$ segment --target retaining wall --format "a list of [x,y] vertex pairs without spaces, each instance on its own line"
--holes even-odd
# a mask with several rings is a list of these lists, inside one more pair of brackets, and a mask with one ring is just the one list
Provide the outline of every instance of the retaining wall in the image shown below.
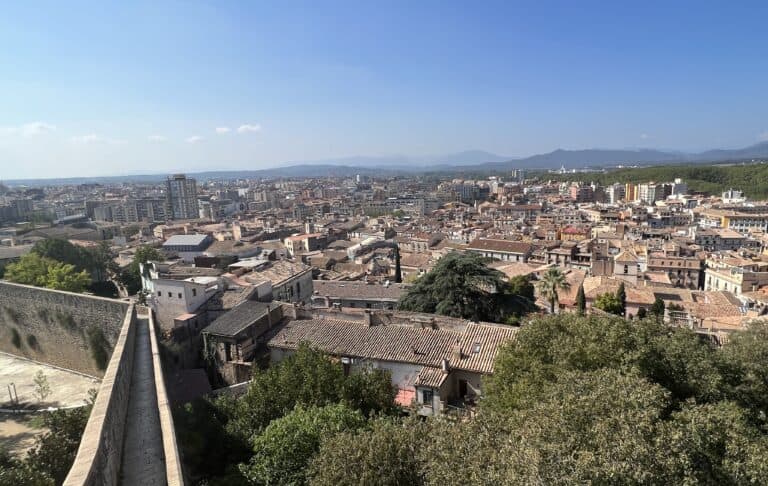
[[108,486],[117,484],[121,460],[133,364],[136,333],[136,310],[131,304],[124,319],[121,331],[114,347],[114,351],[89,418],[73,465],[64,483],[65,486]]
[[123,301],[35,287],[0,281],[0,351],[6,352],[99,377],[103,376],[107,363],[120,334],[129,304]]

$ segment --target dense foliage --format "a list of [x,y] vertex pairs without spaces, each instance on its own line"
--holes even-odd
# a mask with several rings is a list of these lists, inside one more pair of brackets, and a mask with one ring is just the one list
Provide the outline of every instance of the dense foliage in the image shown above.
[[[281,452],[266,445],[271,441],[291,441],[296,434],[311,432],[306,429],[297,430],[299,424],[305,425],[319,419],[327,420],[326,414],[343,418],[339,424],[347,426],[354,422],[350,414],[363,419],[382,414],[387,415],[398,412],[394,405],[395,391],[388,373],[377,369],[370,369],[345,375],[341,366],[319,351],[302,346],[293,354],[264,371],[256,370],[246,393],[242,396],[235,398],[225,396],[213,402],[200,400],[175,409],[174,416],[185,460],[195,478],[208,480],[211,485],[219,480],[227,484],[238,484],[247,476],[257,484],[303,484],[303,480],[298,482],[266,481],[258,478],[273,477],[290,472],[277,472],[271,467],[289,460],[277,455]],[[312,450],[319,448],[319,441],[312,446]],[[310,440],[305,436],[302,441]]]
[[86,271],[77,271],[73,265],[60,262],[46,257],[42,257],[35,253],[26,254],[18,261],[7,266],[4,277],[10,281],[18,283],[74,292],[82,292],[91,283],[91,279]]
[[432,270],[417,280],[402,296],[398,305],[400,310],[438,314],[469,319],[477,321],[503,322],[512,316],[518,316],[535,308],[532,299],[533,288],[524,277],[508,283],[503,273],[487,266],[489,259],[473,253],[450,253],[439,260]]
[[694,165],[671,165],[640,168],[631,168],[615,170],[602,173],[580,173],[563,175],[559,176],[547,174],[542,177],[567,181],[597,182],[603,185],[618,183],[642,183],[652,181],[663,182],[672,181],[676,178],[682,178],[688,185],[691,190],[717,194],[732,188],[742,189],[747,196],[756,199],[768,198],[768,165],[762,164],[724,166],[716,166],[700,164]]
[[[381,416],[349,405],[337,376],[340,367],[319,353],[306,349],[273,371],[260,372],[242,403],[216,404],[217,410],[226,410],[226,422],[220,427],[233,437],[245,437],[244,456],[221,467],[222,475],[209,479],[209,484],[420,485],[486,484],[768,484],[768,471],[764,459],[768,453],[768,325],[754,323],[748,330],[734,334],[722,348],[716,348],[691,331],[667,326],[655,317],[630,321],[609,315],[561,314],[535,319],[521,328],[515,341],[504,346],[497,357],[494,375],[484,382],[485,393],[476,416],[470,420],[400,418],[395,415]],[[212,438],[216,447],[226,443]]]
[[36,438],[35,444],[24,459],[14,458],[0,449],[0,486],[17,486],[22,484],[37,486],[50,486],[62,484],[73,462],[92,407],[88,406],[72,409],[47,412],[43,415],[43,425],[48,431]]

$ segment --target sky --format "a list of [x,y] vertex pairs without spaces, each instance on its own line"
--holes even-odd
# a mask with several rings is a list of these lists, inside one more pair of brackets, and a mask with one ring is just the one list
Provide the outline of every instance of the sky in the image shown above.
[[657,2],[373,1],[220,1],[212,2],[131,1],[127,2],[6,2],[0,20],[0,179],[111,175],[275,167],[297,161],[363,156],[444,154],[478,148],[506,156],[524,156],[564,148],[657,148],[687,150],[742,147],[768,139],[768,2]]

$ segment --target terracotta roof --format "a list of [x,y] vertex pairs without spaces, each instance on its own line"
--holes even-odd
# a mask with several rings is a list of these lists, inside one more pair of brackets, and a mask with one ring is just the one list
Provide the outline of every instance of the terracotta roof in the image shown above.
[[492,239],[481,239],[477,238],[471,242],[468,247],[469,250],[480,250],[522,254],[528,254],[532,249],[532,244],[516,241]]
[[440,388],[444,382],[448,375],[448,373],[443,372],[441,368],[425,367],[424,366],[414,382],[415,386],[429,387],[434,388]]
[[[421,328],[411,326],[391,325],[369,326],[361,322],[332,319],[313,319],[309,320],[296,320],[289,323],[267,344],[272,348],[295,349],[304,341],[330,354],[397,362],[410,363],[439,368],[443,359],[450,359],[450,368],[492,374],[494,361],[500,344],[514,338],[518,328],[501,325],[468,323],[464,330]],[[455,346],[460,346],[462,353],[458,362],[452,357]]]

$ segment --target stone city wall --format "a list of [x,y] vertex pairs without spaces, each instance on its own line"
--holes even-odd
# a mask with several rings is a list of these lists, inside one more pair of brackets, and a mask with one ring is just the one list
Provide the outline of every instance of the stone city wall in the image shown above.
[[130,305],[123,301],[52,290],[0,281],[0,351],[25,357],[98,377],[103,376]]

